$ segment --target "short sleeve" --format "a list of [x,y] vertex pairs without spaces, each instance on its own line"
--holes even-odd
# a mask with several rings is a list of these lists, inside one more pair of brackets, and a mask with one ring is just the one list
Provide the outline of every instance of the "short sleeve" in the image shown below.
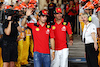
[[95,25],[93,23],[91,26],[91,33],[94,33],[92,32],[97,33],[97,30]]
[[67,31],[68,34],[72,34],[72,30],[70,22],[69,21],[66,27]]
[[34,23],[27,23],[27,26],[32,29],[32,28],[34,25]]
[[65,9],[68,10],[69,8],[69,6],[67,4]]
[[54,37],[54,32],[51,28],[50,31],[50,38],[54,38],[55,36]]

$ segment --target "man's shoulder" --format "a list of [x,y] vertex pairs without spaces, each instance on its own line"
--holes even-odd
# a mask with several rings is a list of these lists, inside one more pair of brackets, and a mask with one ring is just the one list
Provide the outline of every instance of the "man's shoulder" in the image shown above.
[[91,23],[90,27],[95,27],[96,28],[95,24],[91,22],[90,25]]

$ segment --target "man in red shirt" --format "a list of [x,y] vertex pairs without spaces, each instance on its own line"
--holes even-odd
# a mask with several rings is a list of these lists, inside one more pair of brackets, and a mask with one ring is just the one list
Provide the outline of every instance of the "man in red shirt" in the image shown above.
[[[61,8],[56,8],[54,16],[55,16],[54,22],[54,26],[53,24],[52,28],[54,32],[55,38],[55,58],[51,63],[51,67],[68,67],[68,59],[69,49],[67,45],[66,36],[66,30],[69,35],[69,40],[70,38],[69,44],[72,45],[73,44],[72,33],[70,22],[64,22],[64,19],[62,17],[62,12]],[[52,49],[51,52],[52,54]]]
[[[49,35],[51,39],[50,38],[51,46],[52,50],[53,49],[52,55],[53,59],[51,60],[53,60],[55,56],[54,49],[55,48],[54,45],[54,33],[51,27],[51,26],[46,23],[47,18],[47,14],[48,15],[46,10],[43,10],[39,12],[39,16],[38,19],[39,19],[37,23],[28,23],[26,22],[28,27],[32,29],[33,36],[34,46],[34,67],[41,67],[43,64],[43,67],[50,67],[50,56],[49,41]],[[27,10],[26,15],[25,17],[27,21],[27,18],[28,16],[32,14],[32,11],[31,10]],[[24,22],[23,23],[24,26],[25,24],[25,22]],[[24,18],[24,21],[25,21],[25,20]]]
[[69,21],[67,22],[70,22],[72,26],[72,30],[74,33],[75,21],[75,14],[77,13],[76,8],[74,4],[73,0],[71,0],[68,2],[70,3],[66,5],[66,13],[68,13],[68,18],[64,19]]

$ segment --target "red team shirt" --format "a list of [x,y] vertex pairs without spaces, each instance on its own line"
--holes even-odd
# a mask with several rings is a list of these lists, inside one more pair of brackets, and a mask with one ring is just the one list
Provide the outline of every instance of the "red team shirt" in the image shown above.
[[[72,10],[76,10],[76,8],[74,4],[72,8],[68,13],[68,15],[70,15],[74,16],[76,14],[71,11]],[[70,6],[68,5],[70,4],[66,5],[66,12],[68,10]]]
[[38,27],[33,24],[35,23],[27,23],[27,26],[31,28],[32,30],[34,43],[34,52],[38,52],[48,54],[50,54],[49,43],[49,36],[50,34],[50,38],[54,38],[54,33],[52,29],[51,28],[47,28],[46,26],[46,22],[45,25],[42,27],[39,23],[38,21],[37,24],[38,25],[40,26]]
[[67,48],[67,44],[65,43],[67,43],[66,38],[66,32],[67,30],[68,34],[72,34],[72,32],[70,23],[69,21],[67,25],[65,25],[61,24],[65,21],[64,20],[63,18],[60,24],[57,24],[55,19],[54,18],[55,25],[52,26],[53,32],[54,30],[55,40],[55,50],[60,50],[66,48]]

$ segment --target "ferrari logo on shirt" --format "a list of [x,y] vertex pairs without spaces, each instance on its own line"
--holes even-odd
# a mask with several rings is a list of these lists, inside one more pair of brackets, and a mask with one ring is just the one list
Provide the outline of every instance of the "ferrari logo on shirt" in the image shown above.
[[60,29],[62,29],[62,31],[66,31],[66,27],[64,26]]
[[43,12],[46,13],[46,11]]
[[57,10],[60,11],[60,9]]
[[54,26],[52,28],[54,31],[56,27]]
[[39,31],[41,29],[37,28],[36,27],[36,31]]

